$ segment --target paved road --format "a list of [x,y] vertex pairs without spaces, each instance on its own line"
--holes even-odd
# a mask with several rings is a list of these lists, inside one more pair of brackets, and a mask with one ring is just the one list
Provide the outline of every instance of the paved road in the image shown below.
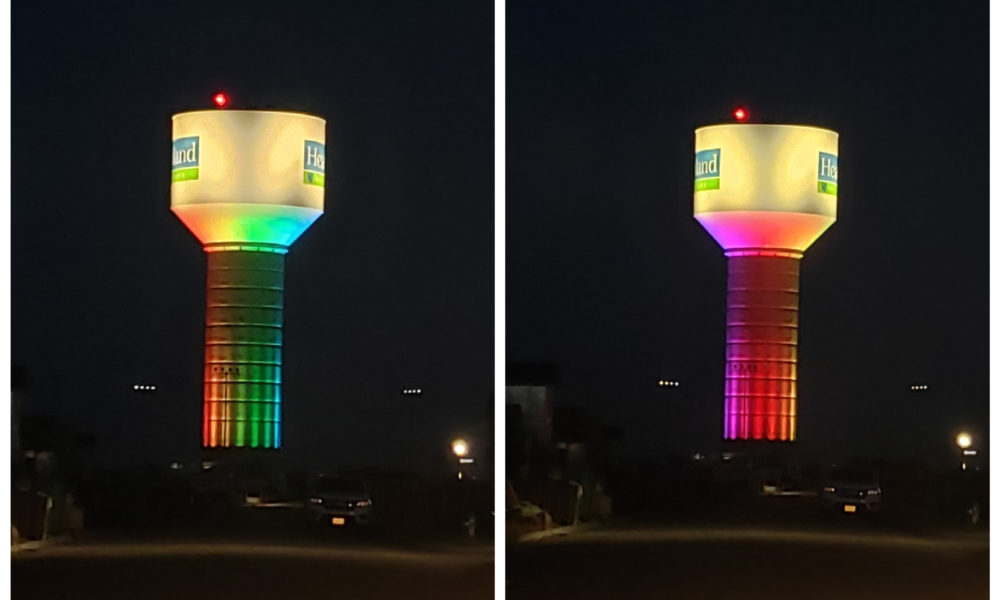
[[14,554],[11,566],[13,599],[157,599],[184,600],[336,598],[340,600],[379,598],[421,599],[484,599],[493,597],[493,555],[491,547],[479,544],[419,551],[354,543],[351,539],[320,545],[284,545],[271,542],[257,543],[248,540],[228,541],[169,541],[134,543],[119,541],[93,542],[54,547]]
[[778,598],[910,600],[952,598],[967,600],[988,598],[988,541],[984,535],[949,538],[933,538],[877,533],[784,532],[764,529],[694,529],[649,527],[642,529],[603,529],[525,544],[509,549],[507,561],[507,598],[530,599],[572,598],[576,600],[673,598],[694,599],[770,599]]

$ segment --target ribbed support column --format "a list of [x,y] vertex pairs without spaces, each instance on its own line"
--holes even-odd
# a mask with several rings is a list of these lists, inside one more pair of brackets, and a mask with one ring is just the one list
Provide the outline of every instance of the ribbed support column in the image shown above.
[[207,295],[204,380],[203,446],[210,447],[278,448],[281,444],[281,376],[284,266],[284,249],[264,246],[207,246]]
[[741,250],[728,253],[727,315],[726,324],[726,368],[724,422],[724,438],[731,440],[757,440],[794,441],[796,436],[796,393],[800,254],[794,252]]

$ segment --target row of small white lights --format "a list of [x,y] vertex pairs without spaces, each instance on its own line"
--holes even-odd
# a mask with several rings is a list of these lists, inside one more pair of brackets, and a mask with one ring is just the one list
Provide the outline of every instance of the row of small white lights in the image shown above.
[[681,384],[677,381],[659,380],[658,385],[662,387],[676,387],[680,385]]
[[137,384],[132,386],[135,391],[155,391],[156,387],[155,385],[143,385]]
[[423,389],[417,388],[413,389],[406,389],[402,390],[402,393],[407,395],[412,394],[421,394]]
[[910,387],[911,391],[919,391],[926,390],[928,389],[928,385],[924,384],[922,385],[911,385]]

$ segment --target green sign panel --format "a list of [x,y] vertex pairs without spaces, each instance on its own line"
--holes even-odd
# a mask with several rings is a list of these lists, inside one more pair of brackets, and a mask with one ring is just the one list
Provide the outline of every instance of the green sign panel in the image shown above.
[[325,175],[308,171],[304,172],[303,183],[313,185],[320,187],[325,187]]
[[172,170],[172,182],[195,180],[199,177],[199,167],[195,167],[191,168]]

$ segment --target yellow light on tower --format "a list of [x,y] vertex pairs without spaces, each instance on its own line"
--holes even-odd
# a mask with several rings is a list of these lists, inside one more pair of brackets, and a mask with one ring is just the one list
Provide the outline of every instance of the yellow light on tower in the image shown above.
[[958,434],[956,438],[956,442],[959,447],[964,450],[969,448],[972,444],[972,437],[967,433],[963,432]]

